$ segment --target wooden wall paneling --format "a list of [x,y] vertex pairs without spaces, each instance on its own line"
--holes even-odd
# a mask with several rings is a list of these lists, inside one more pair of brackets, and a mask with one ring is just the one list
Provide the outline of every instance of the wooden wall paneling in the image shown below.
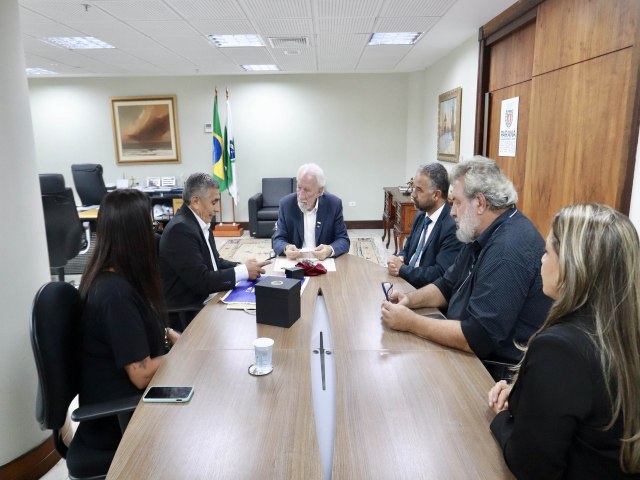
[[538,9],[536,25],[536,42],[533,73],[534,76],[628,47],[633,44],[636,31],[636,25],[640,16],[640,1],[636,0],[546,0]]
[[[524,203],[523,193],[525,184],[526,168],[525,163],[527,148],[531,91],[531,80],[493,92],[491,98],[489,121],[489,131],[487,156],[495,160],[505,173],[513,182],[519,197],[518,207],[528,215],[530,206]],[[501,106],[502,100],[519,96],[518,137],[516,147],[516,157],[499,156],[499,137]]]
[[494,18],[480,28],[481,38],[486,40],[487,46],[512,32],[514,28],[518,28],[522,23],[522,19],[526,19],[525,22],[536,17],[537,6],[546,0],[518,0],[518,1]]
[[627,215],[629,214],[632,194],[638,145],[640,121],[640,21],[636,21],[636,32],[632,57],[632,62],[630,68],[630,82],[627,94],[627,110],[625,118],[629,119],[624,134],[628,139],[627,144],[626,159],[627,163],[622,190],[620,193],[621,198],[620,203],[620,211]]
[[489,76],[488,91],[492,92],[502,88],[526,81],[531,79],[535,45],[536,21],[529,23],[513,33],[490,46],[489,59]]
[[629,139],[623,137],[629,119],[625,117],[632,61],[632,49],[628,48],[534,78],[532,84],[529,135],[526,162],[526,182],[524,192],[524,204],[535,207],[528,210],[528,216],[543,234],[547,233],[552,216],[562,207],[571,203],[594,202],[604,203],[619,209],[622,187],[627,170],[626,153]]
[[482,37],[483,33],[482,28],[479,31],[479,46],[478,69],[478,75],[476,97],[476,110],[475,121],[474,144],[474,155],[482,155],[483,151],[484,129],[484,108],[485,110],[484,94],[487,90],[489,74],[488,51],[485,41]]

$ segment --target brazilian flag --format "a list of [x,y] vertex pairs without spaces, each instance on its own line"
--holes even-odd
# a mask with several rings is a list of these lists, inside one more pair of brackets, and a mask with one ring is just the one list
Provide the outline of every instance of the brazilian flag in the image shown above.
[[224,157],[223,140],[218,111],[218,106],[217,91],[216,91],[213,114],[213,177],[219,184],[221,193],[227,189],[227,178]]

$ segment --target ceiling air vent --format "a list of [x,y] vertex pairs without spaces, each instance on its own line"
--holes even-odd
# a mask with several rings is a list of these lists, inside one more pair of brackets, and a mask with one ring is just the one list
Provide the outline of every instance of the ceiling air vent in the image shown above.
[[309,39],[308,37],[269,37],[268,39],[271,47],[276,48],[282,48],[293,49],[302,47],[306,47],[310,46]]

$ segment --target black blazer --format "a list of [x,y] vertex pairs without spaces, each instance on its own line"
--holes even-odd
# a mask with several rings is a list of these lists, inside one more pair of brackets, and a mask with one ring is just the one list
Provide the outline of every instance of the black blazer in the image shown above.
[[214,272],[210,254],[203,234],[195,215],[185,203],[166,226],[161,236],[159,249],[160,267],[166,301],[169,308],[183,307],[193,305],[200,305],[210,293],[231,289],[235,286],[235,273],[234,268],[238,263],[225,260],[220,257],[211,232],[208,240],[211,246],[218,270]]
[[[342,201],[336,196],[326,192],[318,198],[317,222],[315,235],[316,245],[324,244],[329,245],[334,249],[334,258],[349,252],[350,242],[343,216]],[[304,240],[304,216],[297,203],[297,193],[292,193],[282,198],[279,203],[279,216],[273,238],[273,249],[277,255],[283,255],[287,244],[293,244],[298,248],[302,247]]]
[[606,391],[599,359],[599,351],[590,337],[595,330],[593,315],[585,308],[568,315],[535,337],[530,345],[516,382],[509,396],[509,409],[498,414],[491,424],[491,430],[502,448],[508,466],[518,479],[564,479],[568,480],[640,478],[640,474],[626,475],[622,472],[618,461],[622,434],[622,417],[618,418],[611,429],[602,429],[611,419],[611,405]]
[[442,211],[431,232],[418,266],[412,268],[408,264],[418,245],[422,230],[425,212],[418,211],[414,219],[411,232],[398,256],[404,257],[404,262],[399,271],[400,276],[416,288],[419,288],[433,282],[442,275],[454,262],[462,246],[456,236],[456,228],[455,221],[450,215],[451,206],[446,202]]

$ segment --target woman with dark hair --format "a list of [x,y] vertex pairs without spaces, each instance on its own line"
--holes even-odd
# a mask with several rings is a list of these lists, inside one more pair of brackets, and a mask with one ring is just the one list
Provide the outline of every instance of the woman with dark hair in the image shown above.
[[[84,405],[127,397],[138,394],[147,386],[162,361],[166,342],[175,342],[179,337],[176,331],[165,329],[167,316],[158,269],[157,248],[152,223],[150,201],[146,195],[136,190],[116,190],[103,197],[98,216],[95,249],[81,280],[80,293],[82,308],[82,360],[83,372],[79,405]],[[81,424],[77,432],[86,444],[95,448],[115,449],[122,437],[117,418],[111,417]]]
[[544,293],[555,300],[545,322],[530,339],[512,386],[499,381],[489,393],[489,405],[497,414],[491,425],[491,430],[503,449],[508,466],[518,479],[605,479],[640,478],[640,244],[636,230],[627,217],[606,206],[592,204],[566,207],[555,216],[547,240],[541,268]]

